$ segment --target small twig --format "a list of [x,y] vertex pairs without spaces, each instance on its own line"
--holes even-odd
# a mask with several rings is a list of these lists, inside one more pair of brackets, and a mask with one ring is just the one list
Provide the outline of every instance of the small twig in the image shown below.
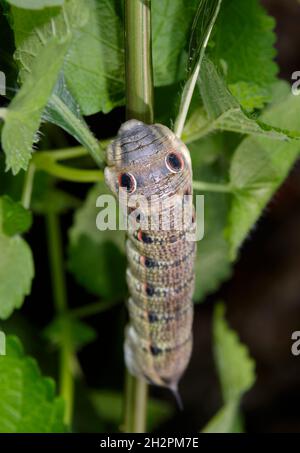
[[25,175],[24,179],[23,192],[22,190],[21,202],[24,207],[24,208],[29,209],[30,207],[32,195],[33,187],[35,172],[35,166],[33,162],[31,162]]
[[61,317],[64,321],[60,351],[60,393],[65,402],[65,412],[64,421],[69,427],[72,421],[74,394],[74,381],[72,368],[73,368],[74,353],[72,341],[71,327],[67,316],[66,316],[68,308],[67,299],[67,294],[63,262],[62,247],[62,240],[58,215],[50,211],[46,216],[46,220],[48,237],[48,245],[53,294],[54,303],[57,315]]

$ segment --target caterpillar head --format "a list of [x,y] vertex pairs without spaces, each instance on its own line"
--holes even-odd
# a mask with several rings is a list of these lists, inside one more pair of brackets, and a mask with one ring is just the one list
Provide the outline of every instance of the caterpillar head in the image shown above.
[[112,142],[107,151],[107,160],[108,166],[105,170],[106,183],[117,196],[121,188],[128,193],[145,197],[148,201],[152,198],[163,199],[179,193],[191,193],[191,163],[189,153],[186,147],[174,134],[171,130],[161,124],[148,125],[136,120],[129,120],[122,125],[118,133],[116,140]]

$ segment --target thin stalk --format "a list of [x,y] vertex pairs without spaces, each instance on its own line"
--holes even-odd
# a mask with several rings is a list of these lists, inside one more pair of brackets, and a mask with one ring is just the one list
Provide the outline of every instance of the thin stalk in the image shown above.
[[208,42],[214,25],[219,13],[221,4],[221,0],[218,3],[210,22],[209,26],[207,30],[203,44],[200,51],[197,63],[194,69],[186,83],[182,95],[181,102],[178,115],[175,124],[174,131],[177,136],[181,137],[188,113],[193,95],[195,88],[199,75],[202,63]]
[[34,180],[35,172],[35,165],[31,162],[25,175],[23,189],[21,198],[21,202],[24,207],[24,208],[28,209],[30,208],[32,193]]
[[59,221],[59,217],[55,213],[49,212],[46,216],[49,256],[54,303],[57,316],[64,320],[61,344],[60,349],[60,374],[59,378],[60,390],[60,394],[65,402],[65,408],[64,421],[69,427],[72,421],[74,394],[74,381],[72,369],[74,354],[72,343],[71,330],[68,318],[66,315],[68,309],[67,300],[67,294],[62,251],[62,241]]
[[125,66],[126,74],[126,113],[127,119],[134,118],[149,123],[153,123],[153,79],[152,62],[151,39],[151,0],[125,0],[125,42],[126,48],[125,52],[126,60]]
[[[125,0],[125,13],[126,77],[126,113],[127,119],[137,119],[147,123],[153,123],[153,81],[152,60],[151,37],[151,0]],[[147,398],[148,391],[146,382],[134,377],[127,372],[126,378],[125,393],[124,424],[123,428],[125,432],[145,432],[146,428]]]
[[101,302],[97,302],[86,305],[69,311],[69,316],[74,318],[78,318],[80,319],[98,314],[103,312],[113,307],[119,303],[119,301],[99,301]]
[[70,181],[75,182],[85,183],[98,182],[103,180],[103,170],[87,170],[71,167],[58,163],[53,159],[47,155],[42,153],[38,153],[34,161],[37,170],[42,170],[51,175],[61,179]]
[[67,124],[71,124],[73,129],[73,135],[77,137],[80,142],[84,145],[96,163],[102,168],[105,158],[104,152],[100,144],[87,127],[66,105],[56,94],[51,97],[51,102],[54,104],[57,111]]
[[193,181],[193,187],[196,191],[211,192],[227,193],[231,193],[232,189],[230,185],[228,184],[211,183],[207,182],[199,181]]

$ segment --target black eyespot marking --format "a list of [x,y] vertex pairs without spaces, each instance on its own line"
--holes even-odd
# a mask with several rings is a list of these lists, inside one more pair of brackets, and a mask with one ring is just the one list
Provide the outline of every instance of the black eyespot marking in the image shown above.
[[137,236],[137,238],[138,240],[143,242],[147,244],[151,244],[153,242],[152,238],[145,233],[141,230],[139,230]]
[[154,323],[158,321],[158,317],[157,317],[156,313],[152,312],[150,312],[149,311],[148,316],[149,323]]
[[150,297],[152,297],[154,295],[155,291],[155,290],[152,286],[146,285],[145,290],[146,294]]
[[130,173],[121,173],[118,178],[119,184],[119,186],[123,188],[129,193],[133,193],[136,189],[136,185],[137,185],[135,177]]
[[184,161],[181,155],[177,153],[173,152],[170,152],[166,157],[166,165],[169,170],[174,173],[177,173],[181,171],[184,167]]
[[151,268],[155,267],[155,261],[149,258],[145,258],[144,264],[146,266],[144,267]]
[[161,349],[157,347],[152,345],[151,347],[150,345],[150,350],[152,355],[155,356],[160,355],[158,354],[162,353],[162,349]]

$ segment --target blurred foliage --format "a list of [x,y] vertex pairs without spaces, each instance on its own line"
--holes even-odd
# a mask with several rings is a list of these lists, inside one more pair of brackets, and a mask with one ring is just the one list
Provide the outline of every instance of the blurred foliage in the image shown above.
[[0,386],[1,390],[0,411],[0,432],[7,433],[64,432],[65,428],[62,421],[63,413],[63,400],[55,397],[55,390],[54,381],[48,378],[44,378],[41,374],[36,362],[31,358],[25,356],[19,340],[14,337],[9,336],[7,339],[7,351],[6,355],[0,357]]
[[251,388],[255,381],[254,362],[250,356],[247,347],[240,342],[236,332],[230,329],[224,317],[224,304],[218,304],[215,309],[213,330],[214,340],[214,352],[215,360],[223,396],[224,405],[218,412],[209,422],[202,432],[211,433],[219,433],[242,432],[242,420],[239,411],[240,402],[243,394]]
[[[64,215],[63,230],[65,250],[60,251],[62,260],[67,253],[67,266],[79,286],[79,297],[85,301],[78,310],[87,315],[89,292],[102,299],[90,309],[90,313],[108,309],[126,298],[124,232],[97,230],[96,219],[99,212],[96,202],[98,195],[109,193],[103,182],[78,190],[74,184],[61,185],[61,178],[72,182],[72,172],[95,171],[96,164],[103,167],[103,150],[86,124],[93,121],[83,116],[97,114],[99,136],[107,138],[106,114],[125,103],[124,74],[124,32],[122,2],[101,0],[2,0],[0,69],[6,71],[8,83],[7,98],[13,98],[9,105],[6,98],[0,110],[2,152],[0,158],[0,319],[6,319],[22,305],[31,288],[34,270],[32,253],[28,243],[41,241],[39,237],[23,239],[38,215]],[[274,19],[268,16],[258,0],[224,0],[211,37],[191,104],[183,136],[190,149],[195,183],[213,184],[214,189],[205,193],[205,237],[198,245],[195,298],[197,303],[216,290],[230,275],[241,246],[271,198],[288,174],[299,154],[299,129],[300,98],[291,95],[288,85],[276,79]],[[182,94],[186,87],[187,69],[195,63],[187,58],[192,48],[193,59],[198,60],[202,21],[193,24],[199,5],[199,0],[152,0],[154,72],[157,120],[173,127]],[[24,355],[19,340],[8,337],[8,356],[0,356],[0,432],[64,431],[62,401],[55,398],[53,381],[43,378],[34,361]],[[215,360],[222,391],[224,405],[202,431],[207,432],[239,432],[244,429],[240,408],[242,396],[254,383],[254,364],[246,348],[225,322],[223,305],[218,305],[215,312],[213,334]],[[82,395],[77,392],[78,408],[83,406],[82,419],[96,430],[121,430],[122,393],[111,389],[90,389],[88,385]],[[85,354],[85,348],[97,336],[92,326],[72,317],[57,317],[54,313],[54,320],[46,329],[46,337],[58,348],[62,346],[65,322],[69,323],[73,348]],[[172,415],[172,409],[166,403],[150,400],[148,417],[149,429],[155,429]],[[21,206],[22,187],[31,192],[22,170],[27,170],[30,160],[35,171],[30,212]],[[68,147],[59,165],[54,154],[44,153],[43,172],[37,167],[41,153],[37,143],[42,148]],[[66,153],[76,140],[88,150],[77,157],[68,158]],[[30,343],[27,328],[19,331],[24,343]],[[50,122],[59,127],[46,128],[40,130],[42,122]],[[80,426],[76,405],[74,426]],[[52,165],[52,173],[47,170],[47,162]],[[74,220],[69,227],[70,210]],[[56,163],[60,171],[54,178]],[[190,43],[191,29],[196,33]],[[34,326],[24,315],[23,321]],[[43,293],[37,296],[43,302]]]

